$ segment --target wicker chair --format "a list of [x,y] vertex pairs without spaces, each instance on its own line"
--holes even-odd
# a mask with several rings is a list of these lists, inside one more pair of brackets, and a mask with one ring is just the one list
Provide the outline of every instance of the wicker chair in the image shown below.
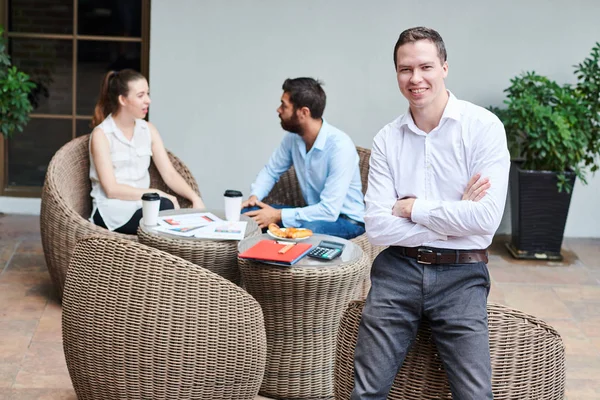
[[[262,202],[269,204],[283,204],[298,207],[302,207],[306,206],[295,172],[293,165],[291,168],[282,175],[271,191]],[[357,147],[357,151],[359,156],[359,168],[361,177],[363,196],[367,191],[369,168],[369,163],[371,151],[361,147]],[[369,257],[372,262],[375,258],[385,247],[371,245],[367,238],[366,233],[350,240],[360,246]],[[370,281],[367,273],[367,277],[363,283],[357,296],[359,298],[365,298],[370,287]]]
[[[88,220],[92,209],[92,204],[90,195],[91,187],[89,176],[90,163],[88,146],[90,135],[85,135],[71,141],[58,150],[49,164],[41,197],[40,230],[46,263],[56,290],[61,298],[69,261],[77,240],[90,235],[109,235],[137,241],[136,235],[127,235],[111,232],[94,224]],[[195,191],[199,193],[197,183],[188,169],[177,157],[169,152],[169,156],[175,168]],[[150,169],[151,187],[173,194],[162,180],[156,168],[152,162]],[[178,201],[181,207],[188,207],[192,205],[185,199],[178,197]]]
[[222,277],[180,258],[132,241],[104,236],[87,238],[79,241],[72,256],[64,291],[62,322],[63,343],[67,367],[78,398],[106,400],[134,399],[244,399],[253,400],[257,394],[264,374],[266,358],[266,338],[262,312],[258,303],[247,293]]
[[[565,352],[561,337],[555,329],[539,319],[508,307],[488,303],[488,316],[492,370],[492,387],[495,400],[524,400],[528,399],[563,400],[565,390]],[[452,399],[447,378],[431,337],[431,331],[427,323],[422,323],[416,339],[395,379],[388,398],[392,400],[411,400]],[[349,399],[354,384],[354,350],[356,343],[357,333],[364,305],[364,301],[355,301],[350,303],[342,318],[338,334],[335,371],[335,393],[338,400]]]

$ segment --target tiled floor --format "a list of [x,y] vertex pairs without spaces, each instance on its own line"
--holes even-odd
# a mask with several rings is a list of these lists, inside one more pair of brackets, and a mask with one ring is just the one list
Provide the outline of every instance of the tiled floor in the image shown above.
[[[61,311],[45,265],[40,239],[38,217],[0,215],[0,399],[38,399],[48,400],[76,398],[70,382],[64,359],[61,338]],[[493,247],[490,268],[493,284],[490,301],[502,303],[535,315],[557,328],[565,343],[567,355],[567,400],[600,400],[600,239],[567,239],[564,244],[566,258],[564,263],[514,261],[502,247],[502,237]]]

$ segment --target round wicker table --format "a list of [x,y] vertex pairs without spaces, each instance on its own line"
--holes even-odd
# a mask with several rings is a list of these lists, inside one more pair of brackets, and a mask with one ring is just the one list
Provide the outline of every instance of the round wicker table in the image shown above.
[[[342,256],[330,261],[321,261],[305,257],[292,267],[282,267],[244,259],[237,259],[246,290],[258,301],[263,310],[267,340],[267,360],[265,373],[259,394],[268,397],[282,399],[328,399],[334,396],[333,378],[337,333],[341,317],[358,285],[367,273],[370,260],[360,247],[350,241],[326,235],[315,235],[304,242],[318,245],[321,240],[343,242],[345,246]],[[239,242],[240,253],[246,250],[262,239],[274,240],[266,234],[247,238]]]
[[[238,268],[237,253],[238,240],[219,240],[179,236],[157,231],[144,225],[142,220],[137,232],[139,242],[146,245],[177,256],[211,271],[223,277],[236,284],[240,285],[240,273]],[[261,231],[255,221],[246,216],[242,215],[240,220],[248,222],[245,234],[245,238],[261,235]],[[179,209],[175,210],[160,211],[159,216],[165,216],[187,214],[202,212],[196,209]],[[210,211],[214,214],[222,218],[224,217],[221,212]]]

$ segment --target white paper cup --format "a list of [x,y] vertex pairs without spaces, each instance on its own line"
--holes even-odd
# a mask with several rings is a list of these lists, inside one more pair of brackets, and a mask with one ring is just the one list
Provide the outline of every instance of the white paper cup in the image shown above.
[[145,193],[142,197],[142,208],[143,222],[145,226],[154,226],[158,225],[158,217],[160,206],[160,195],[157,193]]
[[226,190],[224,195],[224,199],[225,215],[227,221],[239,221],[240,219],[241,208],[242,200],[243,196],[241,192],[236,190]]

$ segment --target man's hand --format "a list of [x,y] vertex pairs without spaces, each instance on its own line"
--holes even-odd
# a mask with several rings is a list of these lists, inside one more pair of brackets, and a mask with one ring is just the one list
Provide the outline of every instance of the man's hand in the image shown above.
[[416,199],[414,198],[404,198],[396,201],[393,207],[392,212],[394,216],[406,218],[411,218],[411,216],[413,205]]
[[257,197],[258,196],[252,195],[247,200],[242,203],[241,208],[252,207],[256,206],[259,201]]
[[[270,223],[274,223],[278,224],[281,220],[281,210],[276,209],[266,204],[256,200],[255,205],[261,208],[260,210],[250,211],[244,214],[250,217],[258,224],[261,229],[267,228]],[[250,198],[248,201],[252,200]]]
[[[480,179],[482,174],[478,173],[469,180],[469,181],[461,200],[466,200],[478,202],[487,194],[487,190],[492,186],[488,178]],[[392,209],[392,215],[405,218],[411,218],[412,210],[416,198],[403,198],[398,200],[397,200]]]
[[470,179],[461,200],[468,200],[478,202],[486,195],[486,191],[492,186],[488,178],[480,179],[482,174],[477,173]]

